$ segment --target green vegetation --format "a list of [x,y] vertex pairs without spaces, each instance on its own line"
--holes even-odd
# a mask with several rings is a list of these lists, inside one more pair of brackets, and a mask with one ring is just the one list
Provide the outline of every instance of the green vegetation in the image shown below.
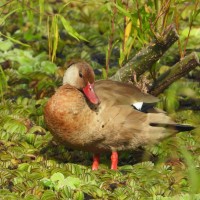
[[154,0],[142,1],[122,1],[118,0],[108,1],[90,1],[82,0],[78,1],[54,0],[45,1],[23,0],[1,0],[0,5],[0,110],[0,199],[11,200],[19,199],[34,200],[73,199],[77,200],[88,199],[132,199],[177,200],[200,199],[200,153],[199,120],[200,97],[199,80],[200,68],[198,67],[187,75],[174,83],[159,96],[161,100],[158,106],[164,109],[174,118],[181,123],[190,123],[197,127],[193,132],[181,133],[156,145],[141,148],[133,152],[124,152],[120,154],[120,164],[118,172],[109,169],[109,155],[103,156],[99,171],[91,171],[91,154],[72,150],[57,144],[53,141],[50,133],[46,130],[43,118],[43,107],[48,99],[61,84],[63,73],[67,65],[73,61],[82,59],[88,61],[94,68],[98,78],[105,78],[111,76],[143,47],[149,43],[154,37],[161,38],[164,31],[171,23],[175,23],[180,37],[178,42],[170,48],[167,52],[145,75],[151,82],[179,60],[192,51],[196,51],[199,57],[200,42],[200,34],[199,0],[188,1],[184,0],[164,1]]

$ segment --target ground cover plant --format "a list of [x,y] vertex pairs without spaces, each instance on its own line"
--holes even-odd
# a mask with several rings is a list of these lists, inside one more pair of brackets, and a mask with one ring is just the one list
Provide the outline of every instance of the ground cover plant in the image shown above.
[[[200,103],[199,76],[200,72],[199,65],[200,33],[199,0],[187,1],[183,0],[165,1],[150,0],[146,1],[83,1],[48,0],[30,1],[11,0],[0,2],[0,27],[0,153],[0,199],[120,199],[200,199],[200,148],[199,125],[200,117],[199,113]],[[140,148],[132,152],[126,152],[120,153],[119,171],[108,170],[109,155],[103,156],[99,171],[91,171],[92,154],[88,153],[72,150],[55,142],[45,126],[43,118],[43,108],[48,99],[61,84],[63,73],[69,63],[75,60],[86,60],[93,66],[97,79],[113,78],[117,70],[132,66],[134,70],[131,74],[123,73],[124,81],[132,82],[142,89],[147,90],[159,96],[161,100],[157,106],[165,110],[180,123],[187,123],[197,126],[195,130],[185,133],[181,133],[158,144]],[[160,54],[156,51],[154,63],[148,60],[143,64],[139,63],[134,69],[133,65],[138,52],[143,52],[156,37],[157,45],[165,41],[166,30],[170,30],[168,35],[172,38],[170,45],[162,46]],[[160,79],[161,75],[167,72],[173,72],[167,79],[174,76],[178,65],[178,72],[187,65],[189,70],[178,76],[178,80],[173,80],[165,89],[158,87],[164,85],[166,78]],[[190,64],[179,65],[179,60]],[[153,83],[160,83],[152,88]],[[140,71],[145,68],[144,73]]]

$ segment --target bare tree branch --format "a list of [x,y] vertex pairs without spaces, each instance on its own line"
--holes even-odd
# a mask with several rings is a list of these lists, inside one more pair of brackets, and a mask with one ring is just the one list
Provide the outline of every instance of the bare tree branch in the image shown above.
[[192,52],[192,53],[185,57],[173,66],[165,73],[160,76],[154,83],[152,87],[150,88],[149,93],[156,96],[165,90],[168,86],[174,82],[187,74],[192,70],[198,66],[200,65],[198,56],[197,55],[195,52]]

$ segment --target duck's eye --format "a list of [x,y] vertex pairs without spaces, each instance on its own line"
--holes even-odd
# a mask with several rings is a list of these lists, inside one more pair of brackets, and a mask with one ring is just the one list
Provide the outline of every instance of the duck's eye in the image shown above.
[[83,78],[83,75],[80,71],[79,73],[79,77],[82,78]]

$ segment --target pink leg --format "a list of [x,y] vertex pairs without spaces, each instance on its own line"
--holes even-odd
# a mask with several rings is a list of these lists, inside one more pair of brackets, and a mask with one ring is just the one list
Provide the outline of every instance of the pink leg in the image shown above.
[[117,170],[118,162],[118,153],[116,152],[112,152],[111,159],[111,169],[113,170]]
[[92,170],[97,170],[99,165],[100,157],[100,155],[99,154],[95,154],[94,153],[93,158]]

